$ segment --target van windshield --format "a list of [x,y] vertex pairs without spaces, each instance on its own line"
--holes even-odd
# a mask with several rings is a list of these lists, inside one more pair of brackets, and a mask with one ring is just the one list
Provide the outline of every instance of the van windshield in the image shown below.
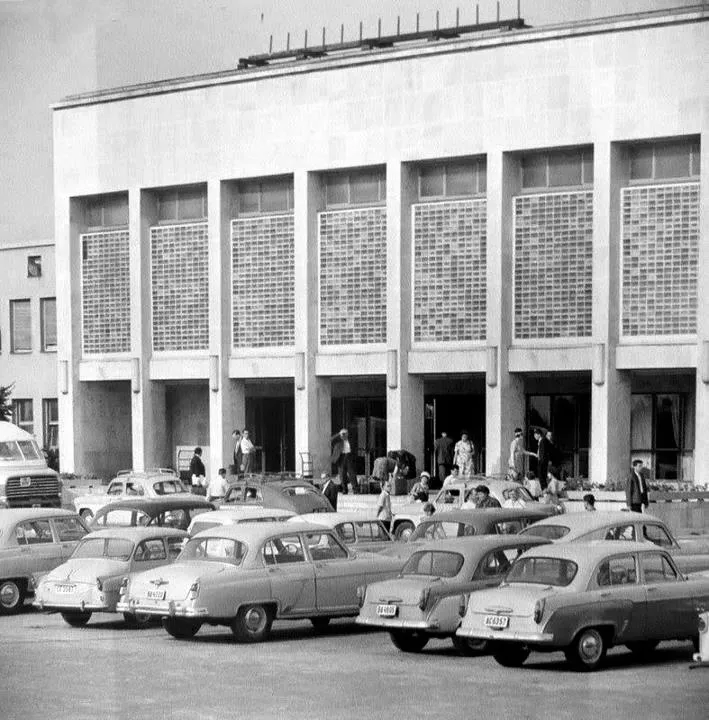
[[21,461],[24,459],[22,454],[16,441],[8,441],[4,442],[0,442],[0,460],[9,461]]
[[25,440],[17,441],[14,440],[10,441],[4,441],[0,442],[0,461],[12,461],[17,462],[43,460],[44,458],[39,448],[34,440]]
[[25,460],[42,460],[43,456],[40,451],[36,443],[32,440],[17,441]]

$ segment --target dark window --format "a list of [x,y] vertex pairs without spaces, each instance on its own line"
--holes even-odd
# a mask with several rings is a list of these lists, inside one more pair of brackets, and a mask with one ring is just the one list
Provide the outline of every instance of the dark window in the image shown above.
[[58,448],[58,403],[56,398],[50,399],[43,399],[43,420],[44,418],[43,435],[44,447],[49,449]]
[[27,278],[37,278],[42,276],[42,256],[34,255],[36,256],[28,256],[27,263]]
[[31,325],[31,303],[29,299],[23,300],[10,300],[11,352],[16,353],[24,353],[31,352],[32,348]]
[[57,348],[56,304],[56,298],[41,298],[40,303],[41,333],[41,344],[43,352],[56,352]]
[[419,169],[419,199],[471,196],[484,193],[486,189],[486,166],[484,160],[474,159],[476,160],[456,161],[445,163],[422,165]]
[[207,190],[205,186],[190,186],[192,187],[177,188],[161,191],[157,198],[158,220],[165,223],[190,221],[206,219],[208,210],[207,199]]
[[98,196],[86,200],[85,211],[85,221],[88,228],[119,227],[128,225],[128,197],[126,193],[111,194]]
[[238,184],[236,202],[232,210],[232,215],[259,214],[287,212],[293,210],[293,183],[291,178],[271,178],[261,180],[243,181]]
[[34,427],[33,414],[33,401],[30,399],[16,399],[12,401],[12,422],[27,432],[33,434]]
[[384,169],[369,169],[365,170],[330,173],[325,176],[325,190],[326,206],[361,205],[383,203],[386,198],[386,178]]
[[580,187],[592,185],[593,181],[593,152],[591,148],[574,148],[561,150],[532,153],[522,156],[521,161],[521,177],[523,189],[538,189],[562,187]]
[[651,143],[640,143],[629,148],[629,170],[630,180],[666,180],[698,178],[700,174],[700,145],[698,141],[680,140],[682,141],[666,141]]

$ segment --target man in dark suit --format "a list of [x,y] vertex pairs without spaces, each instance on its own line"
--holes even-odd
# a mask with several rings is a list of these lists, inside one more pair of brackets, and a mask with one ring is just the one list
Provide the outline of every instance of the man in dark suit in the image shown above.
[[546,431],[542,428],[538,427],[534,429],[534,436],[537,442],[537,453],[527,452],[527,454],[537,458],[537,474],[542,490],[546,488],[548,481],[547,475],[551,459],[550,456],[550,445],[549,441],[546,437]]
[[441,488],[446,478],[450,473],[453,463],[454,441],[448,437],[446,432],[441,432],[441,437],[435,443],[434,447],[438,478]]
[[195,447],[194,454],[190,462],[189,471],[192,487],[192,493],[200,495],[206,495],[206,472],[205,467],[201,458],[202,454],[202,447]]
[[636,512],[642,512],[647,509],[649,502],[647,481],[643,473],[643,461],[639,459],[635,459],[632,463],[632,471],[628,477],[626,483],[626,502],[629,509]]
[[327,498],[335,511],[337,511],[338,496],[340,491],[340,481],[339,477],[331,477],[325,474],[323,474],[327,479],[322,488],[323,495]]
[[241,433],[239,429],[234,429],[232,436],[234,444],[233,451],[233,465],[231,474],[239,476],[243,457],[241,447]]
[[356,475],[354,471],[351,445],[349,441],[347,429],[342,429],[331,438],[331,463],[337,467],[337,471],[342,487],[341,491],[344,495],[348,493],[348,482],[352,484],[353,493],[356,492],[357,482]]

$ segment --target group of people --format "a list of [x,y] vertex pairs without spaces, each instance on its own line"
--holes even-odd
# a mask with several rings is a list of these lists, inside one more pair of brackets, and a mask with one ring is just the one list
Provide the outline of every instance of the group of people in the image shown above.
[[449,476],[454,466],[458,468],[459,473],[465,476],[475,475],[477,471],[477,452],[474,444],[471,440],[467,431],[463,430],[457,442],[448,436],[447,432],[443,431],[435,443],[434,449],[436,468],[439,481],[442,485]]

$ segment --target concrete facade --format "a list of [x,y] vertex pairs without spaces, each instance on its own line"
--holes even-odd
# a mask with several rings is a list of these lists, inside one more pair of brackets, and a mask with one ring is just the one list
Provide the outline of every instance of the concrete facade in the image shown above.
[[[249,388],[293,384],[296,470],[300,470],[300,453],[312,453],[317,473],[327,468],[336,383],[360,382],[361,395],[385,401],[386,449],[408,448],[423,462],[426,387],[463,379],[484,387],[483,458],[487,473],[505,472],[512,428],[529,420],[535,394],[572,396],[580,408],[590,397],[589,444],[578,451],[594,482],[624,477],[630,460],[632,394],[646,392],[654,409],[675,386],[682,386],[683,429],[691,416],[695,439],[709,432],[709,290],[695,278],[706,277],[709,191],[694,173],[681,182],[634,184],[628,179],[628,148],[650,141],[676,139],[701,147],[701,166],[707,167],[709,11],[697,8],[669,13],[649,13],[588,23],[523,30],[338,55],[68,98],[55,106],[54,123],[58,317],[63,460],[68,470],[94,470],[90,449],[109,429],[94,421],[92,389],[115,382],[131,411],[131,426],[111,436],[136,467],[173,463],[176,445],[208,444],[212,468],[230,461],[230,429],[246,424]],[[485,159],[486,190],[468,202],[485,201],[484,276],[477,282],[486,302],[475,306],[484,336],[470,340],[416,341],[414,337],[415,227],[411,207],[417,201],[420,166],[461,158]],[[232,275],[231,188],[242,179],[292,177],[294,345],[243,348],[232,343]],[[111,193],[125,193],[129,210],[127,249],[130,266],[130,348],[126,351],[87,354],[82,348],[82,245],[88,232],[83,212],[87,199]],[[681,311],[676,326],[627,331],[623,318],[645,313],[662,299],[625,297],[622,270],[635,251],[625,234],[644,203],[687,204],[690,230],[679,216],[666,218],[679,240],[666,262],[691,266],[691,281],[664,279],[669,290],[679,286]],[[155,349],[155,298],[156,236],[169,236],[178,247],[185,235],[206,247],[206,341],[184,349]],[[385,247],[372,280],[361,267],[354,283],[386,288],[378,307],[357,306],[366,342],[327,341],[323,266],[327,243],[349,232],[367,253],[380,236],[370,229],[380,222]],[[532,195],[522,187],[521,166],[526,154],[563,148],[592,149],[592,183]],[[332,212],[338,229],[326,224],[326,174],[352,168],[384,168],[386,201]],[[194,240],[196,223],[178,230],[159,229],[155,200],[162,188],[205,186],[208,208],[201,240]],[[533,297],[546,319],[527,321],[515,298],[527,284],[546,281],[522,262],[520,249],[544,232],[558,239],[540,246],[548,265],[567,272]],[[686,479],[707,477],[709,453],[686,440]],[[187,426],[169,414],[172,407],[188,408]],[[367,421],[362,433],[376,434],[376,423]],[[185,293],[185,275],[170,291]],[[665,286],[653,274],[640,281]],[[359,217],[352,229],[343,212]],[[584,285],[569,296],[569,283]],[[274,308],[272,324],[282,320]]]

